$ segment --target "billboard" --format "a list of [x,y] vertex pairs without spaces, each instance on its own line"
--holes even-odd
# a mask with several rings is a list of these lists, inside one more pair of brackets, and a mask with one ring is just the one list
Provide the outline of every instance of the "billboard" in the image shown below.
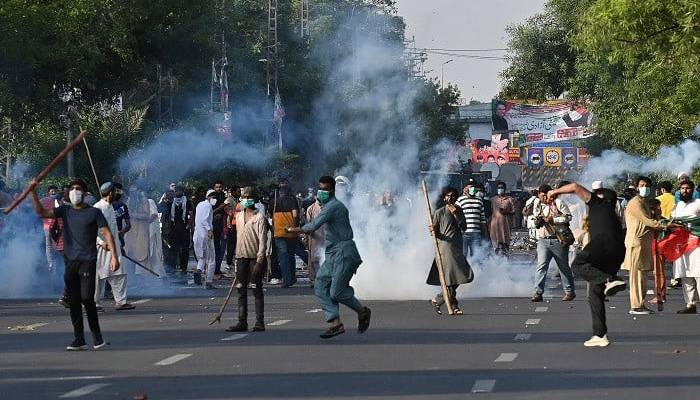
[[591,129],[593,115],[586,107],[572,102],[560,102],[552,104],[546,104],[534,105],[511,101],[492,100],[492,122],[494,130],[502,131],[509,130],[516,130],[520,132],[520,145],[526,145],[539,142],[553,142],[583,139],[594,135]]
[[528,165],[533,168],[542,167],[544,163],[543,160],[544,148],[528,148]]
[[544,167],[558,167],[562,166],[562,148],[550,147],[543,149],[544,155]]

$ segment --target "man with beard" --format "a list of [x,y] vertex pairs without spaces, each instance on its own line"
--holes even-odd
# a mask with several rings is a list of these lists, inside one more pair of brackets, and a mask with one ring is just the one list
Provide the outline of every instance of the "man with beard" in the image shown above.
[[70,310],[71,319],[74,330],[74,341],[65,349],[69,351],[83,350],[86,346],[84,334],[82,308],[84,305],[90,329],[93,335],[95,349],[100,349],[106,345],[101,333],[94,297],[95,292],[97,252],[96,244],[98,232],[102,235],[105,245],[112,250],[110,260],[110,271],[114,272],[120,269],[118,250],[106,220],[100,210],[87,205],[83,201],[83,197],[87,189],[86,184],[81,180],[71,181],[69,195],[71,206],[63,205],[53,209],[46,209],[42,206],[35,189],[32,193],[32,202],[38,216],[42,218],[62,218],[64,222],[64,258],[66,267],[64,277]]
[[574,193],[588,205],[588,228],[589,240],[585,247],[578,253],[572,264],[572,269],[575,274],[588,282],[588,295],[593,324],[593,336],[583,344],[588,347],[600,346],[604,347],[609,345],[607,330],[605,310],[605,296],[613,296],[620,291],[625,289],[626,283],[616,276],[625,255],[624,237],[621,224],[616,214],[617,196],[612,190],[600,187],[591,192],[576,183],[572,183],[546,193],[550,203],[555,201],[559,195]]
[[182,272],[186,272],[187,270],[189,256],[190,234],[189,228],[192,222],[192,203],[188,200],[183,188],[180,186],[176,186],[173,195],[167,195],[159,206],[161,217],[164,257],[165,263],[171,271],[176,269]]
[[326,321],[332,326],[319,337],[326,339],[345,333],[339,314],[339,303],[344,304],[358,313],[358,332],[363,333],[369,328],[371,313],[369,307],[364,307],[354,295],[354,291],[350,284],[350,280],[362,262],[353,238],[353,232],[349,219],[349,212],[345,205],[335,197],[336,180],[330,176],[324,176],[319,179],[318,201],[323,204],[322,210],[317,217],[302,227],[286,227],[286,231],[292,233],[310,233],[314,232],[323,226],[325,230],[325,261],[316,275],[315,284],[315,294],[319,299],[323,308]]
[[[473,275],[464,253],[463,248],[462,233],[467,229],[468,225],[463,212],[456,204],[458,193],[457,188],[447,187],[442,190],[441,196],[437,203],[438,208],[433,212],[432,221],[430,227],[431,232],[437,239],[440,252],[445,283],[450,301],[455,315],[460,315],[464,313],[459,309],[456,295],[457,289],[460,284],[468,283],[473,280]],[[441,286],[438,269],[440,265],[434,259],[426,283],[430,285]],[[442,290],[430,302],[437,314],[442,314],[441,307],[445,302]]]
[[503,182],[497,182],[497,195],[491,199],[492,213],[489,225],[489,231],[493,247],[496,253],[500,253],[507,254],[509,250],[510,244],[511,228],[509,218],[515,211],[515,204],[512,198],[506,194],[506,184]]
[[[677,314],[693,314],[697,313],[697,303],[700,299],[698,292],[698,282],[700,282],[700,248],[696,248],[691,251],[686,253],[674,262],[674,279],[680,279],[683,285],[683,292],[686,304],[685,308],[678,311]],[[700,200],[692,198],[695,191],[695,185],[691,180],[685,180],[680,187],[680,199],[672,215],[674,218],[683,217],[695,217],[700,216]]]
[[652,242],[657,231],[662,228],[660,222],[651,217],[651,210],[646,200],[652,195],[652,180],[647,177],[639,177],[636,182],[638,195],[632,198],[625,209],[626,235],[625,239],[626,253],[622,269],[629,271],[630,289],[630,314],[639,315],[646,315],[652,313],[644,304],[646,294],[647,272],[653,269],[653,259]]

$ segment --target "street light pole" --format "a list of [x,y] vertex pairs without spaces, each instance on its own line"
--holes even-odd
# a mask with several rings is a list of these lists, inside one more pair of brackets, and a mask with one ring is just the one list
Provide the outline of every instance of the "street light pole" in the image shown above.
[[453,58],[442,63],[441,68],[441,91],[444,90],[444,66],[449,63],[453,61]]

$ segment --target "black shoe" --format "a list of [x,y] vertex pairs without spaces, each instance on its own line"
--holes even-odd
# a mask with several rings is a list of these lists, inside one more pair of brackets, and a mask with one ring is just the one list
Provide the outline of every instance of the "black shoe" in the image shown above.
[[320,335],[320,338],[327,339],[345,333],[344,326],[341,324],[330,328]]
[[198,270],[194,272],[193,276],[194,280],[194,284],[200,286],[202,285],[202,275],[201,271]]
[[62,297],[58,299],[58,304],[59,304],[66,308],[70,308],[70,305],[66,296],[62,296]]
[[96,307],[96,311],[99,313],[104,313],[104,308],[101,306],[97,305]]
[[257,321],[252,329],[253,332],[263,332],[266,330],[265,323],[262,321]]
[[66,347],[66,351],[81,351],[86,349],[86,343],[84,339],[74,339],[74,340],[71,344]]
[[135,306],[129,303],[126,303],[115,307],[115,310],[119,311],[126,310],[132,310],[136,308]]
[[248,327],[247,323],[241,322],[239,322],[235,325],[231,326],[225,330],[228,332],[246,332],[248,331]]
[[534,302],[541,302],[543,301],[543,297],[542,294],[538,293],[536,293],[532,296],[531,301]]
[[358,333],[362,334],[362,333],[366,332],[370,325],[371,311],[368,307],[364,307],[358,314]]
[[93,349],[98,350],[99,350],[109,344],[101,338],[98,339],[96,339],[94,343]]
[[695,305],[688,307],[687,305],[686,307],[682,309],[677,311],[677,314],[696,314],[697,312],[697,308]]

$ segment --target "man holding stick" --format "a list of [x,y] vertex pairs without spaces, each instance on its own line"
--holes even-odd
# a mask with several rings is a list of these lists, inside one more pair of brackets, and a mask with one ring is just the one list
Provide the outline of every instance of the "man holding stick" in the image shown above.
[[[467,224],[463,212],[455,203],[458,197],[458,189],[451,187],[445,187],[442,191],[437,207],[432,216],[433,225],[429,226],[431,233],[437,239],[440,257],[442,258],[442,267],[450,305],[452,305],[453,313],[460,316],[464,313],[458,308],[456,296],[457,289],[460,284],[468,283],[473,280],[473,274],[463,252],[462,232],[466,230]],[[440,286],[439,271],[440,266],[438,260],[434,260],[429,273],[426,283],[430,285]],[[441,290],[430,302],[438,315],[442,315],[441,307],[446,301]]]
[[326,339],[345,333],[339,314],[339,302],[354,310],[358,315],[358,332],[363,333],[369,328],[371,313],[369,307],[364,307],[354,295],[354,291],[349,282],[362,262],[353,238],[353,232],[349,219],[349,212],[345,205],[335,197],[335,179],[330,176],[324,176],[319,179],[319,189],[317,193],[317,200],[323,204],[323,209],[317,217],[302,227],[287,227],[285,231],[293,233],[313,233],[324,225],[325,229],[325,260],[315,278],[315,293],[321,303],[327,321],[331,327],[319,336]]
[[86,184],[81,180],[71,182],[69,196],[71,206],[65,205],[52,209],[45,209],[41,204],[36,191],[36,180],[30,184],[33,205],[39,217],[44,218],[62,218],[64,222],[64,257],[66,266],[64,276],[74,334],[74,341],[65,349],[69,351],[83,350],[86,345],[84,335],[81,303],[85,308],[89,325],[94,339],[94,349],[100,349],[106,345],[101,333],[94,297],[96,280],[97,249],[95,245],[97,239],[98,231],[103,235],[107,246],[111,249],[110,270],[117,271],[120,267],[117,247],[106,220],[100,210],[87,205],[83,201],[84,194],[87,190]]

